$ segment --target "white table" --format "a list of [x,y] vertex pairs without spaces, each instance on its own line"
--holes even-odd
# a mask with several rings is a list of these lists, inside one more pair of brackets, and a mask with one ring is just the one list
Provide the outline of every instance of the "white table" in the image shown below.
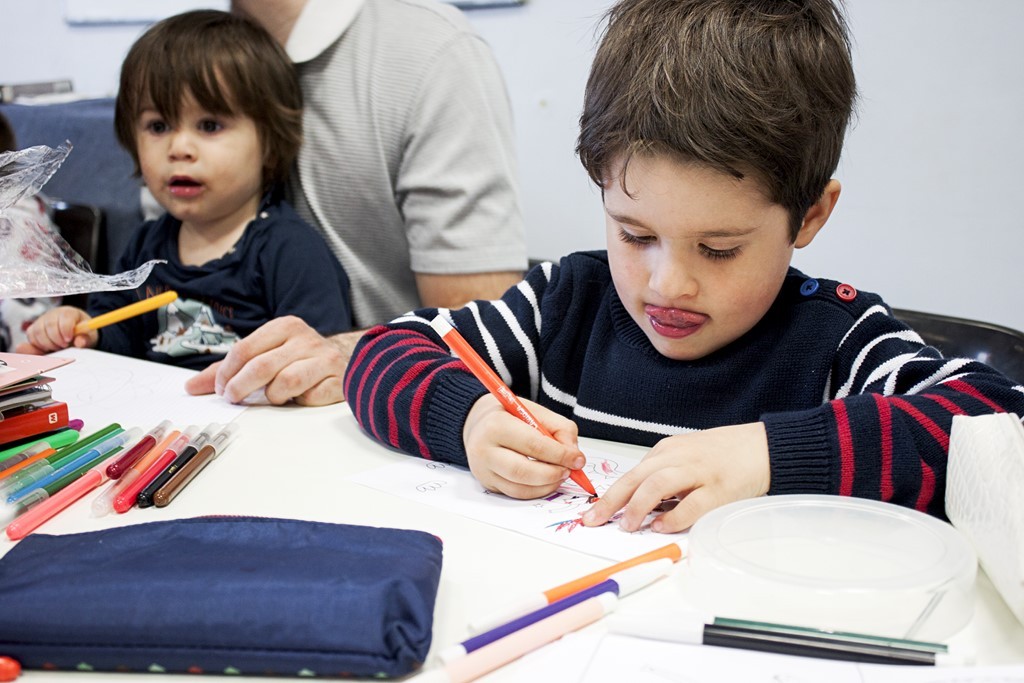
[[[498,608],[516,595],[541,591],[609,565],[608,561],[346,481],[347,475],[409,457],[376,444],[361,432],[346,403],[322,408],[257,406],[249,408],[236,419],[241,427],[239,438],[166,508],[133,509],[124,514],[95,518],[90,516],[91,496],[78,502],[39,529],[47,533],[72,533],[155,520],[213,514],[255,515],[424,530],[437,536],[444,542],[444,561],[435,614],[432,652],[467,637],[466,620],[492,607]],[[976,646],[979,664],[1024,663],[1024,628],[1017,622],[983,574],[978,572],[976,613],[971,623],[953,639]],[[681,601],[679,567],[674,575],[624,600],[620,609],[642,608]],[[63,683],[75,680],[108,680],[112,675],[31,671],[23,673],[25,681]],[[117,674],[117,682],[196,681],[193,675]],[[643,449],[627,445],[590,441],[606,451],[626,455],[642,455]],[[495,680],[516,680],[514,664],[488,677]],[[0,555],[15,545],[5,538],[0,543]]]

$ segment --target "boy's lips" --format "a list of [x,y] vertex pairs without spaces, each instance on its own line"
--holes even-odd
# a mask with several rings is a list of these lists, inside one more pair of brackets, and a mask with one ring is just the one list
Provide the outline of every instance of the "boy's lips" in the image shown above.
[[648,318],[652,327],[659,335],[674,338],[686,337],[698,331],[710,317],[704,314],[680,309],[662,307],[650,305],[645,305],[644,311]]
[[168,183],[168,190],[173,196],[184,198],[193,197],[199,194],[203,190],[203,185],[198,181],[188,176],[173,176]]

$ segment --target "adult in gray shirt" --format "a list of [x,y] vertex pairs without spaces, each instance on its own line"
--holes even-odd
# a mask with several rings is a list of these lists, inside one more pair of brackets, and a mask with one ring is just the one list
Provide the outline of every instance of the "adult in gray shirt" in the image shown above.
[[[351,280],[356,328],[365,328],[421,306],[458,307],[473,299],[494,299],[519,280],[526,265],[525,238],[518,197],[510,105],[502,76],[488,47],[456,8],[433,0],[233,0],[232,8],[262,24],[282,43],[297,66],[305,101],[304,142],[288,194],[301,216],[320,230]],[[237,403],[264,386],[268,401],[320,405],[342,400],[342,376],[360,331],[325,339],[296,318],[282,318],[270,322],[234,346],[227,358],[189,381],[190,393],[216,392]]]

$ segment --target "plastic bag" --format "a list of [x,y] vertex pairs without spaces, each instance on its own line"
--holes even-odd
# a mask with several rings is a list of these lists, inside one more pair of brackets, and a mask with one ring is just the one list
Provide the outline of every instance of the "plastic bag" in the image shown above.
[[94,274],[89,264],[60,237],[40,228],[37,224],[15,208],[18,201],[36,194],[57,170],[71,151],[72,145],[68,142],[55,149],[45,146],[31,147],[20,151],[0,153],[0,298],[18,298],[60,296],[98,291],[136,288],[146,280],[154,266],[165,261],[152,260],[133,270],[113,275]]

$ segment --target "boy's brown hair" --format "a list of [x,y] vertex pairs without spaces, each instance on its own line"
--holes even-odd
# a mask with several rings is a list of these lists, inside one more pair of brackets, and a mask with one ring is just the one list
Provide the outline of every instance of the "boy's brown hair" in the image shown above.
[[173,16],[152,26],[133,45],[123,63],[115,111],[115,127],[119,141],[131,154],[139,174],[136,134],[139,114],[146,108],[153,108],[172,125],[176,125],[185,93],[191,94],[199,106],[215,115],[245,115],[253,120],[259,133],[264,155],[263,180],[267,186],[284,180],[298,153],[302,138],[302,93],[295,70],[285,52],[263,28],[245,18],[217,10],[197,10]]
[[596,54],[586,88],[577,153],[593,181],[603,187],[618,162],[628,163],[633,154],[670,154],[681,160],[706,165],[741,179],[750,173],[767,192],[768,198],[789,210],[791,239],[795,238],[807,210],[821,196],[837,165],[856,94],[847,26],[840,9],[829,0],[621,0],[608,11],[606,29]]

